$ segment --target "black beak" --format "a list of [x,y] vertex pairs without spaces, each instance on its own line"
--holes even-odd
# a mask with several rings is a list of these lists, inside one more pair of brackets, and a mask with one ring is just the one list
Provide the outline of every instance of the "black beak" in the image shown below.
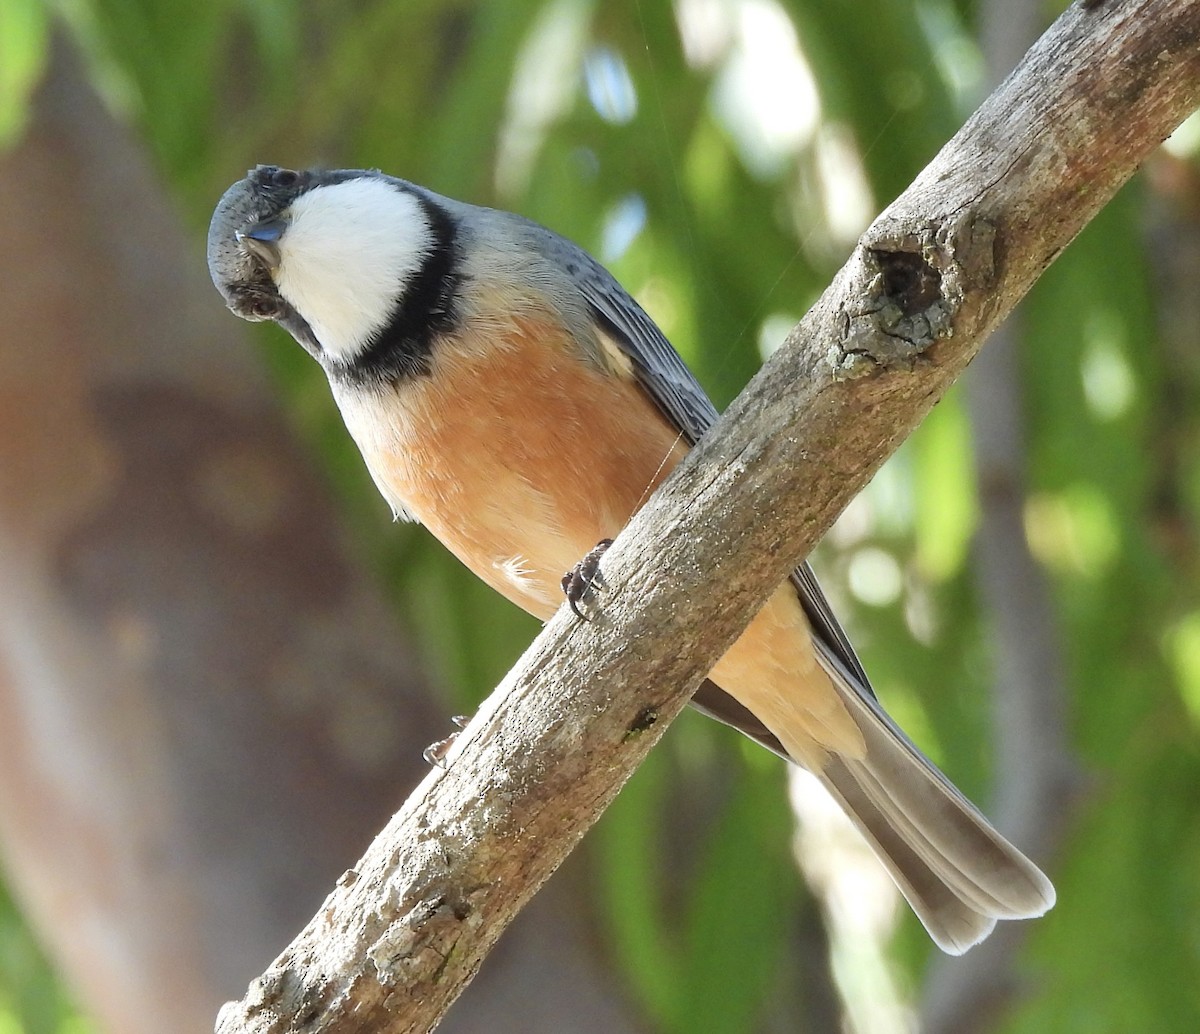
[[286,223],[282,218],[258,223],[245,230],[236,232],[235,236],[244,251],[260,263],[268,270],[277,269],[281,262],[279,243],[286,228]]

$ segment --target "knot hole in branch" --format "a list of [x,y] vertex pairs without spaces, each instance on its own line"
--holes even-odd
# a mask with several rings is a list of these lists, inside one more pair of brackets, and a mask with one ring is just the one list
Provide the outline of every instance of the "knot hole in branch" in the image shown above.
[[952,272],[949,281],[940,266],[940,252],[931,257],[925,240],[913,233],[901,236],[876,239],[875,246],[863,249],[862,306],[855,311],[844,311],[842,338],[830,353],[837,379],[846,380],[880,373],[910,371],[936,341],[952,333],[951,320],[955,305],[947,295],[954,296]]
[[923,313],[941,299],[942,275],[928,263],[921,254],[909,251],[895,251],[873,250],[871,254],[878,264],[884,293],[891,302],[898,306],[903,315],[909,317]]

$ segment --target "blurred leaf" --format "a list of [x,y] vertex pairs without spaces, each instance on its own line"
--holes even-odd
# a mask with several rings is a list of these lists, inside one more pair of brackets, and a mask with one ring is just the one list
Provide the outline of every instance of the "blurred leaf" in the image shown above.
[[664,751],[653,752],[626,785],[597,826],[593,840],[597,847],[597,876],[607,928],[624,973],[652,1020],[661,1027],[679,1013],[687,989],[674,942],[666,930],[664,911],[664,885],[670,878],[661,858],[663,843],[661,830],[669,793]]
[[0,150],[9,145],[24,127],[30,95],[37,84],[45,64],[48,41],[48,19],[42,0],[6,0],[0,7]]
[[909,441],[914,454],[914,495],[916,507],[916,559],[920,573],[929,580],[940,581],[961,572],[978,518],[978,502],[974,492],[975,477],[968,424],[960,390],[952,389],[932,411]]
[[93,1029],[77,1012],[41,951],[23,925],[11,902],[0,885],[0,1034],[79,1034],[88,1034]]
[[789,848],[793,823],[783,790],[782,768],[772,764],[769,768],[748,770],[740,780],[721,820],[709,836],[690,898],[686,963],[688,989],[678,1000],[673,1029],[681,1033],[704,1030],[707,1034],[733,1034],[757,1030],[765,992],[774,982],[786,953],[786,939],[798,901],[794,860]]

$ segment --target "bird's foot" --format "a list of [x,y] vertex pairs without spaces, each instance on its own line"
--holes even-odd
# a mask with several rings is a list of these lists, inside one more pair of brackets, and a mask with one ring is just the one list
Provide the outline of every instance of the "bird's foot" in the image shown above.
[[470,721],[470,716],[457,715],[452,717],[452,722],[459,728],[447,737],[428,745],[422,752],[423,759],[431,766],[446,767],[445,762],[448,751],[458,737],[459,733]]
[[601,539],[574,567],[563,576],[561,584],[569,606],[576,616],[585,621],[591,620],[584,611],[580,609],[580,603],[585,604],[594,592],[605,587],[600,568],[600,562],[603,555],[612,544],[613,539]]

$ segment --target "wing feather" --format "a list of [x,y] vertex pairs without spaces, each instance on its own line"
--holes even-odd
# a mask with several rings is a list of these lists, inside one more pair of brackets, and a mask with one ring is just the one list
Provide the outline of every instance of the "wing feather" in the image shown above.
[[[665,416],[679,429],[688,443],[694,445],[717,419],[719,413],[692,373],[652,319],[597,261],[572,243],[547,231],[553,258],[571,272],[574,282],[589,306],[595,323],[628,355],[641,385]],[[860,661],[807,561],[795,570],[791,577],[815,636],[851,677],[851,684],[869,700],[876,697]],[[701,709],[741,730],[744,723],[731,708],[720,714],[710,693]],[[745,728],[747,734],[775,751],[779,748]]]

